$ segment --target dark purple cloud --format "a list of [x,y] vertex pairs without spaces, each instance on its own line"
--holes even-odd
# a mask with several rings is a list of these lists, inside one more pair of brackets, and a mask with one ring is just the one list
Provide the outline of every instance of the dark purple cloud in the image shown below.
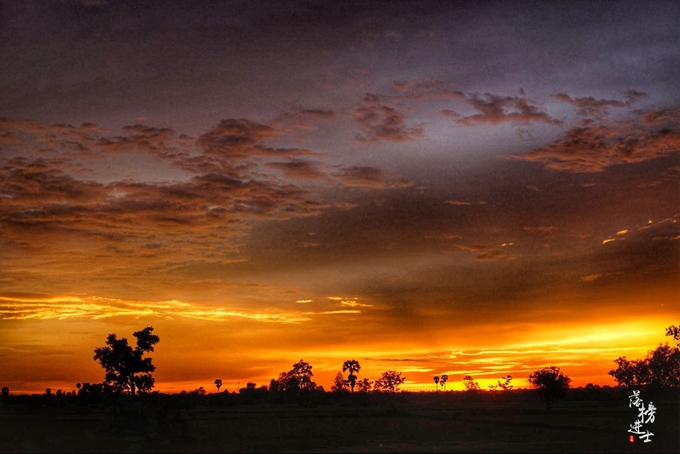
[[[468,95],[465,100],[467,104],[479,112],[479,113],[467,116],[462,116],[454,121],[458,124],[469,126],[475,126],[487,124],[498,124],[508,122],[524,124],[534,122],[540,122],[555,125],[561,125],[561,121],[553,118],[524,96],[500,96],[487,93],[482,96],[476,94]],[[448,112],[447,117],[452,115]]]
[[610,108],[622,108],[630,106],[634,102],[642,98],[647,97],[646,93],[633,90],[629,90],[625,95],[626,101],[602,99],[596,99],[593,97],[581,97],[573,98],[565,93],[560,93],[553,95],[553,98],[570,104],[576,107],[578,115],[599,118],[608,114]]
[[675,108],[653,112],[638,112],[637,117],[632,120],[588,122],[583,126],[569,129],[559,140],[531,152],[508,156],[516,159],[539,162],[552,169],[576,172],[600,172],[613,165],[629,163],[637,163],[669,155],[680,151],[680,108]]
[[353,109],[352,114],[355,120],[363,132],[355,137],[358,141],[370,144],[374,144],[385,141],[390,142],[406,142],[418,137],[423,136],[424,132],[421,127],[410,127],[406,125],[406,115],[401,111],[397,109],[380,103],[378,96],[368,95],[363,104]]

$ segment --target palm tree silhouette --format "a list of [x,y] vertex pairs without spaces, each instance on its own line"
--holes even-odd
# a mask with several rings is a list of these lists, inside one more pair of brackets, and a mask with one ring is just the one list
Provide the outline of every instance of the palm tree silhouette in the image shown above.
[[439,376],[435,376],[434,375],[433,380],[435,383],[435,385],[438,392],[439,390],[439,386],[440,378]]
[[446,384],[449,378],[447,374],[443,374],[440,381],[441,385],[444,390],[446,389]]
[[360,371],[361,367],[358,361],[354,360],[348,360],[343,363],[343,369],[342,367],[343,372],[349,371],[348,380],[350,384],[351,389],[352,393],[356,384],[357,376],[353,373]]
[[218,395],[220,393],[220,389],[222,385],[223,384],[221,378],[220,380],[219,378],[215,380],[214,383],[216,386],[218,391]]

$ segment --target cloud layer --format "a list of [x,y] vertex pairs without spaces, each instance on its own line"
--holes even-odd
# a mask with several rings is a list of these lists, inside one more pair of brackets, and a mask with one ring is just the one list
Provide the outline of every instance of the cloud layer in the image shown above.
[[[75,267],[65,274],[87,275],[92,272],[102,273],[112,280],[153,272],[154,279],[166,279],[173,269],[195,263],[227,263],[243,260],[240,247],[253,222],[313,216],[336,206],[343,206],[342,201],[324,202],[322,192],[335,187],[354,187],[374,190],[410,186],[409,180],[373,167],[345,167],[332,163],[321,154],[304,148],[270,146],[266,143],[283,137],[285,132],[274,127],[242,119],[223,120],[195,140],[166,128],[155,128],[139,124],[122,128],[117,135],[91,124],[79,126],[48,125],[33,121],[2,119],[2,146],[8,158],[0,167],[0,196],[3,202],[0,220],[3,226],[0,236],[13,265],[8,267],[6,279],[25,280],[36,274],[47,273],[47,262],[69,251],[73,265],[81,263],[81,271],[75,272]],[[134,269],[126,269],[128,260],[135,255]],[[30,262],[36,257],[42,257],[43,267]],[[328,116],[314,111],[311,115]]]
[[583,126],[571,128],[558,140],[531,152],[512,155],[511,158],[541,163],[552,169],[575,172],[600,172],[613,165],[637,163],[670,155],[680,151],[680,108],[640,113],[632,120],[586,122]]

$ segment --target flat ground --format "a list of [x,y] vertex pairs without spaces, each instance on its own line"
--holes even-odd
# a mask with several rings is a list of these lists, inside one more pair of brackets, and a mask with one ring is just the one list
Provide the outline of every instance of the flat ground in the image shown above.
[[0,408],[0,452],[317,452],[638,452],[680,452],[679,408],[676,402],[658,402],[655,422],[643,426],[655,434],[649,444],[637,439],[631,444],[628,429],[637,417],[636,410],[628,407],[628,401],[599,401],[559,402],[548,413],[541,403],[508,397],[504,399],[465,399],[425,393],[360,404],[350,401],[303,406],[292,404],[261,404],[230,406],[203,405],[183,406],[180,410],[163,407],[159,412],[172,413],[160,420],[158,407],[137,413],[100,407],[66,406],[59,408]]

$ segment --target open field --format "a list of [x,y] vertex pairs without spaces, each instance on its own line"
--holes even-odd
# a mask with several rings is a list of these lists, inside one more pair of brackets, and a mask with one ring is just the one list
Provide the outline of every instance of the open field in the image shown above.
[[655,434],[650,443],[630,442],[627,431],[636,416],[635,409],[628,408],[628,401],[559,401],[549,413],[537,399],[511,395],[468,399],[455,395],[418,394],[391,396],[368,402],[347,401],[319,404],[186,405],[176,406],[131,403],[123,407],[66,406],[61,408],[5,408],[0,411],[0,452],[260,452],[264,451],[295,452],[301,451],[344,452],[678,452],[680,447],[679,412],[677,400],[656,402],[657,412],[654,424],[644,426]]

